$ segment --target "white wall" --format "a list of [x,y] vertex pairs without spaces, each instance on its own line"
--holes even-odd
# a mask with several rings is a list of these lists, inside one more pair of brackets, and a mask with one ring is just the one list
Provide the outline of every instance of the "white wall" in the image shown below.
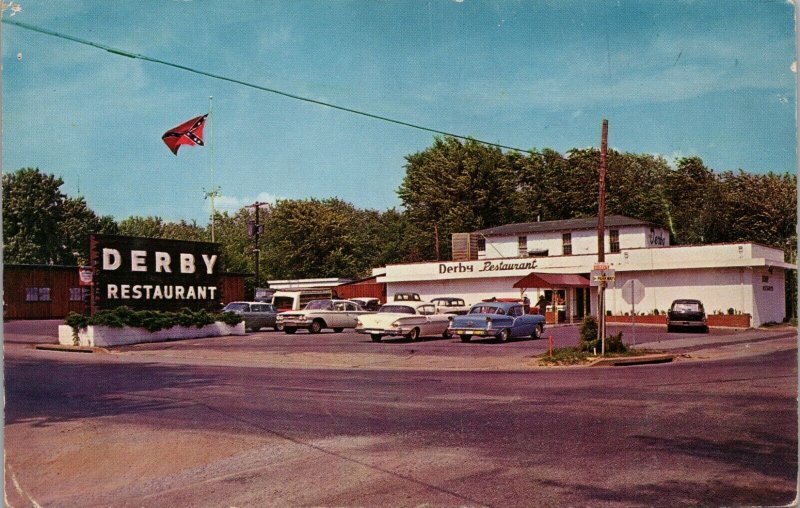
[[[478,259],[488,259],[506,257],[518,257],[518,236],[527,236],[527,251],[542,250],[548,250],[548,256],[563,256],[563,241],[562,234],[570,231],[557,231],[559,232],[532,233],[508,236],[486,238],[486,250],[478,253]],[[647,226],[632,226],[628,227],[612,228],[620,231],[619,241],[621,250],[669,246],[669,233],[662,228],[651,228]],[[596,230],[579,230],[572,232],[572,255],[597,254],[597,237]],[[605,252],[610,253],[610,228],[606,228],[605,238]]]
[[785,317],[785,272],[781,269],[773,269],[771,274],[768,269],[762,268],[752,270],[752,291],[754,299],[753,319],[760,324],[772,322],[782,322]]
[[[513,298],[520,297],[520,290],[513,288],[513,284],[519,280],[518,276],[506,277],[487,278],[477,279],[458,279],[397,283],[387,284],[387,300],[391,301],[395,292],[418,292],[422,300],[428,301],[435,297],[444,296],[462,297],[469,306],[484,299],[493,297],[504,298]],[[529,299],[534,300],[532,293],[528,293]]]

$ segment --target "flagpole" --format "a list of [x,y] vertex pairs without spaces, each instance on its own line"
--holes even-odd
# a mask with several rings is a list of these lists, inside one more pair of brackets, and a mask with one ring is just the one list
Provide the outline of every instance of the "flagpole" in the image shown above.
[[214,122],[212,118],[212,104],[213,96],[209,96],[209,103],[208,118],[210,122],[209,136],[210,140],[209,147],[209,167],[211,182],[211,190],[205,194],[210,198],[211,204],[211,241],[215,242],[215,199],[218,193],[218,189],[215,185],[214,176],[214,143],[213,128]]

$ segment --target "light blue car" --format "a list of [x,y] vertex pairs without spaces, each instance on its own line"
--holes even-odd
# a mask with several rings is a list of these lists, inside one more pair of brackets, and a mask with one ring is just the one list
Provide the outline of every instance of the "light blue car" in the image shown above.
[[496,338],[505,343],[513,338],[541,338],[545,323],[544,316],[536,314],[526,314],[522,304],[513,302],[482,302],[472,306],[467,314],[458,316],[453,316],[450,321],[449,330],[452,335],[458,335],[462,342],[469,342],[473,336]]

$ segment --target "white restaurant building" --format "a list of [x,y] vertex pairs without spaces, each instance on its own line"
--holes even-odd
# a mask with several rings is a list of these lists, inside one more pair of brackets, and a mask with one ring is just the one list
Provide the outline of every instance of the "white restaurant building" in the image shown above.
[[[453,234],[453,261],[430,262],[390,265],[375,270],[377,281],[386,283],[388,300],[395,292],[413,291],[428,299],[440,296],[463,297],[469,304],[488,298],[519,298],[526,295],[533,305],[543,293],[548,301],[561,301],[562,321],[578,320],[588,313],[596,315],[597,287],[590,287],[590,273],[598,258],[597,218],[589,218],[504,225],[471,233]],[[622,287],[628,280],[637,279],[644,287],[644,299],[635,306],[636,314],[666,311],[674,299],[693,298],[701,300],[708,314],[733,312],[751,315],[751,327],[786,319],[785,286],[785,271],[797,267],[785,262],[782,250],[748,242],[690,246],[670,246],[668,231],[649,222],[613,214],[605,219],[605,261],[615,273],[615,281],[609,284],[605,293],[607,310],[616,315],[631,312],[631,305],[622,298]]]

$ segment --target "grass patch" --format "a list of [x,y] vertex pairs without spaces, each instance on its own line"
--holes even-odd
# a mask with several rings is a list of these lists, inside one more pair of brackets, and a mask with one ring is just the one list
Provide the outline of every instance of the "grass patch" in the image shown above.
[[618,352],[608,353],[604,356],[596,355],[591,352],[583,351],[576,347],[567,347],[563,348],[554,348],[551,357],[549,353],[544,353],[534,357],[540,365],[551,365],[555,366],[570,365],[580,365],[590,363],[601,358],[633,357],[660,353],[662,352],[646,349],[627,350],[623,352]]

